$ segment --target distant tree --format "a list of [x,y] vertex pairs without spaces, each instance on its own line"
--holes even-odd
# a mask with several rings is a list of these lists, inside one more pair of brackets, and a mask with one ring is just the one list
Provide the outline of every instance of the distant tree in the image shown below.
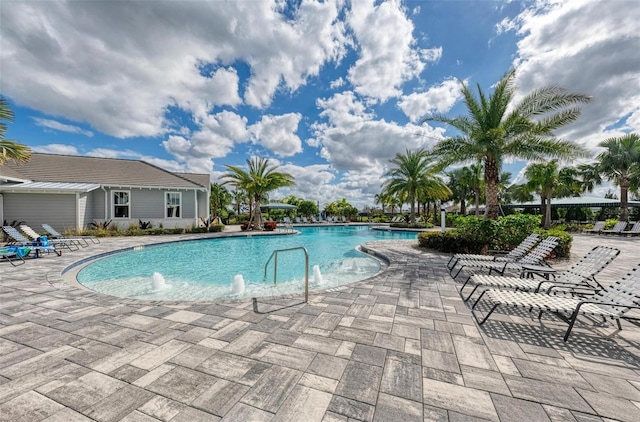
[[0,97],[0,165],[5,164],[7,161],[12,160],[16,162],[27,162],[31,157],[31,149],[26,146],[4,138],[7,130],[7,126],[4,122],[14,122],[14,114],[10,107],[8,102],[4,97]]
[[630,133],[621,137],[616,137],[607,139],[598,145],[606,149],[597,156],[599,171],[609,180],[611,180],[620,187],[620,220],[627,221],[629,216],[628,209],[628,194],[630,189],[633,190],[637,189],[640,182],[640,136],[634,133]]
[[555,86],[549,86],[535,91],[524,97],[520,103],[513,104],[516,90],[515,83],[515,70],[510,70],[495,86],[494,92],[487,97],[479,85],[477,97],[465,83],[461,81],[461,91],[469,114],[452,118],[437,114],[429,116],[422,122],[433,121],[445,123],[459,130],[462,134],[442,140],[436,144],[430,154],[439,161],[440,168],[445,168],[454,163],[482,162],[484,167],[484,178],[486,189],[486,203],[485,218],[497,219],[499,214],[498,197],[498,187],[501,168],[503,161],[510,158],[531,161],[544,161],[550,158],[572,158],[585,155],[584,149],[571,142],[558,139],[554,136],[553,131],[576,120],[580,114],[580,109],[574,105],[587,102],[591,99],[584,95],[567,93],[565,89]]
[[218,218],[222,210],[232,203],[232,197],[228,190],[225,187],[218,183],[211,183],[210,204],[210,211],[211,215],[214,220]]

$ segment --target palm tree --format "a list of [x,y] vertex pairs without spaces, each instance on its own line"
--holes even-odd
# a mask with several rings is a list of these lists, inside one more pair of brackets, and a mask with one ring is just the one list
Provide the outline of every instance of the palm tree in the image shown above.
[[294,184],[293,176],[287,173],[277,172],[278,166],[270,166],[268,159],[255,157],[251,159],[247,159],[248,172],[241,168],[236,166],[226,165],[228,172],[221,177],[226,181],[222,184],[230,184],[234,186],[238,189],[246,191],[253,202],[253,212],[248,223],[248,227],[254,226],[257,229],[261,229],[262,225],[260,208],[261,202],[266,199],[269,192],[276,190],[282,187],[293,186]]
[[8,101],[4,98],[0,96],[0,166],[10,160],[13,160],[17,162],[28,162],[31,156],[31,149],[24,145],[5,139],[7,127],[3,121],[10,122],[14,122],[14,114],[9,105]]
[[484,179],[486,187],[486,205],[485,218],[497,219],[499,211],[498,202],[498,186],[502,162],[506,159],[521,159],[529,161],[541,161],[551,158],[572,158],[585,155],[585,150],[571,142],[555,138],[553,134],[554,130],[576,120],[580,114],[580,108],[575,104],[588,102],[590,98],[584,95],[567,93],[565,89],[557,86],[548,86],[530,93],[517,104],[512,104],[515,94],[515,70],[511,70],[496,84],[494,92],[488,98],[479,85],[477,98],[465,83],[461,81],[461,90],[469,115],[450,118],[439,114],[429,116],[422,121],[433,121],[445,123],[459,130],[462,134],[443,140],[436,144],[430,154],[439,160],[439,165],[443,168],[455,163],[482,162],[484,166]]
[[460,203],[460,215],[466,215],[466,202],[469,196],[470,196],[471,188],[467,182],[469,170],[467,167],[462,167],[446,173],[449,178],[448,186],[452,193],[454,201],[454,203]]
[[217,219],[219,211],[223,209],[227,206],[231,204],[232,200],[231,194],[229,192],[225,187],[218,183],[211,183],[210,204],[210,209],[213,220]]
[[480,197],[483,185],[483,169],[481,163],[477,163],[469,166],[469,171],[467,174],[468,179],[465,181],[468,183],[472,190],[474,198],[475,214],[477,216],[479,216]]
[[628,221],[628,193],[630,188],[636,188],[640,174],[640,136],[632,133],[619,137],[615,137],[607,139],[598,145],[607,149],[597,156],[598,161],[599,159],[598,167],[601,173],[609,180],[611,180],[620,187],[620,221]]
[[[390,178],[383,183],[383,188],[390,193],[399,196],[403,193],[405,193],[410,204],[410,221],[415,222],[415,207],[418,191],[424,186],[428,186],[434,183],[433,178],[433,170],[429,166],[426,153],[422,149],[414,152],[407,149],[405,154],[398,153],[390,162],[394,165],[383,176]],[[448,190],[442,181],[439,182]]]

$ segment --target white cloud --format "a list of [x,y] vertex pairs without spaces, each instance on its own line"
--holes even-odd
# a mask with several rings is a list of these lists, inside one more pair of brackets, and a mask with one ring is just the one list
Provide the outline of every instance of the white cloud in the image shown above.
[[71,133],[83,135],[89,137],[93,137],[93,132],[83,129],[77,126],[64,124],[54,120],[41,118],[33,118],[37,125],[43,127],[54,130],[59,131]]
[[260,121],[249,128],[252,133],[252,141],[272,151],[279,156],[291,156],[302,151],[302,141],[296,134],[302,115],[298,113],[289,113],[284,115],[276,116],[267,115],[262,117]]
[[35,152],[44,153],[56,154],[67,155],[80,155],[76,147],[71,145],[57,144],[47,144],[49,145],[34,146],[30,148]]
[[416,122],[421,118],[428,114],[437,113],[447,113],[461,97],[460,88],[460,82],[453,78],[444,80],[441,84],[430,87],[427,91],[418,93],[413,93],[402,97],[398,103],[399,108],[409,117],[412,122]]
[[[246,84],[245,98],[247,103],[259,107],[269,105],[280,84],[292,91],[305,84],[307,78],[316,75],[327,61],[339,61],[344,55],[349,42],[344,35],[344,25],[336,19],[343,2],[339,0],[326,2],[302,1],[292,19],[286,19],[276,1],[244,2],[53,2],[1,3],[3,47],[0,56],[3,66],[3,93],[17,103],[56,116],[87,123],[99,131],[116,137],[161,136],[167,133],[172,123],[165,118],[168,107],[176,106],[202,119],[213,106],[236,106],[241,103],[238,72],[231,66],[239,62],[248,64],[251,74]],[[187,26],[175,22],[189,22]]]
[[[593,96],[592,102],[582,107],[583,113],[578,121],[558,133],[562,136],[579,142],[591,149],[600,141],[621,132],[610,128],[622,126],[626,117],[640,115],[640,67],[637,62],[640,49],[640,32],[636,29],[640,18],[640,3],[631,1],[599,2],[572,1],[568,2],[540,2],[524,11],[513,20],[503,22],[499,30],[516,30],[519,37],[517,57],[514,63],[518,69],[517,80],[521,95],[551,84],[556,84],[567,88],[572,92],[578,92]],[[636,118],[626,119],[627,130],[637,130],[638,124]]]
[[409,124],[403,126],[396,123],[383,120],[374,120],[374,116],[366,107],[351,91],[333,95],[330,99],[319,99],[316,104],[324,110],[319,114],[327,122],[317,122],[312,125],[314,132],[314,144],[321,146],[321,156],[327,160],[336,170],[347,170],[352,172],[369,173],[385,167],[390,159],[400,152],[404,152],[408,149],[412,150],[431,147],[436,139],[442,139],[443,129]]
[[358,94],[383,102],[391,98],[401,95],[401,87],[403,83],[419,76],[424,69],[427,62],[439,60],[442,52],[440,48],[427,50],[416,47],[416,41],[412,34],[414,27],[413,23],[406,15],[406,11],[396,0],[377,4],[371,0],[352,2],[347,21],[353,32],[358,45],[358,58],[355,64],[349,69],[348,78]]

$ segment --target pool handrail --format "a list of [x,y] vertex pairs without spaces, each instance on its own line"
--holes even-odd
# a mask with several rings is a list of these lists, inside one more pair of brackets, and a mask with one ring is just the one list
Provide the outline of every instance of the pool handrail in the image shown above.
[[302,250],[305,255],[305,303],[309,302],[308,301],[309,281],[308,282],[309,266],[309,257],[307,249],[304,247],[295,247],[291,248],[274,250],[267,261],[264,268],[264,277],[266,278],[268,263],[274,258],[274,287],[277,283],[277,257],[279,252],[284,252],[296,250]]

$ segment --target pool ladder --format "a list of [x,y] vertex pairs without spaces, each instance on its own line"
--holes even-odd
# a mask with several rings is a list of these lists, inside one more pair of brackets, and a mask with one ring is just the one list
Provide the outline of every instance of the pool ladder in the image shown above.
[[274,287],[277,283],[278,253],[291,251],[298,250],[303,250],[305,257],[305,302],[308,302],[309,278],[309,256],[307,251],[305,247],[296,247],[292,248],[275,250],[267,261],[264,268],[264,276],[266,280],[267,268],[272,259],[274,260]]

